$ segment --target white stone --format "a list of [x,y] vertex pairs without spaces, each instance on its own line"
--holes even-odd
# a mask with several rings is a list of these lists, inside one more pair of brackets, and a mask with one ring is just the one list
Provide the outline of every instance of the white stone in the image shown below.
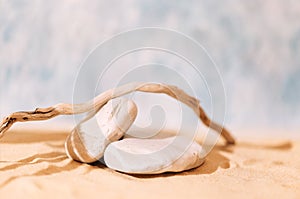
[[112,142],[120,139],[130,127],[134,121],[136,117],[137,113],[137,108],[134,102],[130,100],[123,98],[117,98],[111,100],[99,110],[99,111],[95,116],[88,120],[80,123],[76,126],[68,137],[65,143],[65,147],[67,155],[71,158],[77,161],[88,163],[94,162],[100,159],[103,155],[104,151],[108,144]]
[[128,138],[109,144],[104,153],[104,161],[109,168],[122,172],[137,174],[155,174],[167,172],[178,172],[191,169],[200,166],[204,162],[206,154],[201,146],[193,140],[182,136],[175,136],[177,137],[172,137],[160,139],[150,139]]

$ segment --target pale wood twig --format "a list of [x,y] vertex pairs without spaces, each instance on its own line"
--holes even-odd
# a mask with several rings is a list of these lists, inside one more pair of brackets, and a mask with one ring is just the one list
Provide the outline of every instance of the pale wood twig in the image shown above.
[[38,108],[34,111],[28,112],[23,111],[13,113],[4,119],[0,125],[0,137],[2,137],[7,130],[16,122],[23,122],[32,121],[47,120],[54,117],[61,115],[71,115],[75,114],[88,113],[88,117],[92,117],[97,111],[111,99],[122,96],[135,91],[147,92],[152,93],[160,93],[165,94],[180,101],[190,107],[207,127],[214,129],[214,130],[222,135],[228,144],[234,144],[235,140],[226,128],[214,122],[207,116],[205,112],[200,105],[199,100],[189,95],[182,90],[175,86],[165,84],[151,83],[130,83],[125,85],[112,89],[106,91],[95,97],[94,99],[82,104],[70,104],[62,103],[46,108]]

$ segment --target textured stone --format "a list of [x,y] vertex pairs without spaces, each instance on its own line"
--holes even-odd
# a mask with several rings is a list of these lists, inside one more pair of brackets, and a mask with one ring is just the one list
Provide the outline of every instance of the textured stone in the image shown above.
[[68,156],[73,159],[77,161],[88,163],[94,162],[100,159],[103,155],[105,149],[108,144],[112,142],[120,139],[133,123],[136,117],[137,113],[137,108],[134,102],[130,100],[123,98],[115,98],[117,99],[110,100],[107,104],[103,106],[95,116],[88,120],[80,123],[76,126],[68,137],[65,143],[65,148]]
[[148,139],[128,138],[111,143],[106,149],[104,155],[104,160],[107,166],[112,169],[123,172],[135,174],[154,174],[166,172],[178,172],[191,169],[200,166],[204,161],[205,154],[201,146],[196,142],[181,136],[172,137],[161,139]]

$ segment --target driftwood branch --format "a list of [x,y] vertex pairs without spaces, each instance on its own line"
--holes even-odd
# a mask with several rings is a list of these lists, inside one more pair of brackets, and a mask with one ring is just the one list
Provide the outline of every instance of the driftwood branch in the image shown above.
[[234,144],[235,142],[234,138],[231,135],[224,127],[214,122],[209,118],[201,107],[199,101],[195,98],[189,95],[182,90],[175,86],[163,84],[153,83],[130,83],[123,86],[108,90],[95,97],[94,99],[85,103],[79,104],[69,104],[61,103],[48,108],[38,108],[34,111],[28,112],[17,112],[13,113],[4,119],[0,125],[0,137],[2,137],[7,130],[16,122],[23,122],[32,121],[47,120],[54,117],[61,115],[71,115],[75,114],[88,113],[88,117],[92,116],[104,105],[111,99],[122,96],[135,91],[147,92],[152,93],[160,93],[165,94],[180,101],[188,106],[193,109],[196,114],[206,126],[213,129],[224,137],[228,144]]

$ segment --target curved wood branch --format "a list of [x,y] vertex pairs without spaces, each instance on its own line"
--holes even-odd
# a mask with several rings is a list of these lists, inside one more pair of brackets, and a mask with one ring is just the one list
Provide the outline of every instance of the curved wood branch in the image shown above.
[[224,137],[228,144],[234,144],[235,140],[228,131],[222,126],[210,120],[200,105],[199,100],[189,95],[182,90],[175,86],[163,84],[153,83],[131,83],[112,89],[106,91],[95,97],[94,99],[82,104],[67,104],[61,103],[48,108],[38,108],[34,111],[28,112],[17,112],[13,113],[4,119],[0,125],[0,137],[2,137],[7,130],[16,122],[22,122],[43,120],[47,120],[54,117],[61,115],[71,115],[75,114],[88,113],[88,117],[92,116],[104,105],[111,99],[122,96],[135,91],[147,92],[152,93],[160,93],[165,94],[180,101],[188,106],[193,109],[196,114],[206,126],[213,129]]

